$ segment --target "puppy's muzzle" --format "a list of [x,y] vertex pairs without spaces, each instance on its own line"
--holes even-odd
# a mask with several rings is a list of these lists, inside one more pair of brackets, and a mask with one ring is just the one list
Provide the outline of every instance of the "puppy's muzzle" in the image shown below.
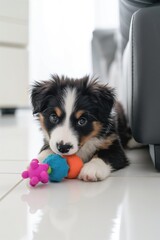
[[65,154],[69,152],[72,147],[73,149],[73,145],[69,143],[64,144],[62,140],[61,142],[60,142],[56,144],[57,148],[60,153]]

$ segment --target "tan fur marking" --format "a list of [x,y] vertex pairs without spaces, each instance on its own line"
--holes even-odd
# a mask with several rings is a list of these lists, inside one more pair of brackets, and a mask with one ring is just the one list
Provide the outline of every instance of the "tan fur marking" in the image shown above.
[[105,139],[104,140],[102,143],[102,146],[101,144],[100,149],[108,149],[113,143],[117,138],[117,135],[113,133],[114,134],[112,134]]
[[44,134],[45,139],[49,141],[49,135],[45,126],[44,119],[43,115],[40,113],[39,115],[39,119],[42,130]]
[[42,129],[46,130],[44,122],[44,118],[42,114],[40,112],[39,117],[39,119]]
[[84,110],[80,110],[76,112],[75,115],[75,116],[78,120],[85,112]]
[[57,107],[54,108],[54,109],[58,117],[61,117],[62,113],[61,109]]
[[90,139],[97,136],[100,132],[102,128],[102,126],[100,122],[94,121],[93,124],[93,131],[87,136],[83,137],[80,144],[81,146],[85,144],[83,143],[85,143]]

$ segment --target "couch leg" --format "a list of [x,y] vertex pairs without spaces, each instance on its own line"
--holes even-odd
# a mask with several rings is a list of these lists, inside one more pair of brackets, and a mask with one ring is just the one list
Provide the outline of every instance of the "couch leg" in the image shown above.
[[160,171],[160,145],[149,145],[149,149],[151,157],[156,169],[159,171]]

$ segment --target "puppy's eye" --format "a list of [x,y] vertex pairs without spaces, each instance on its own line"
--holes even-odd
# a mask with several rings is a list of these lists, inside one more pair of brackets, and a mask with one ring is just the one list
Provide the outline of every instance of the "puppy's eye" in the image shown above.
[[51,114],[49,117],[50,122],[54,124],[57,124],[59,121],[59,119],[57,115],[55,114]]
[[77,121],[78,126],[82,127],[86,125],[88,121],[87,120],[85,117],[81,117],[78,121],[78,123]]

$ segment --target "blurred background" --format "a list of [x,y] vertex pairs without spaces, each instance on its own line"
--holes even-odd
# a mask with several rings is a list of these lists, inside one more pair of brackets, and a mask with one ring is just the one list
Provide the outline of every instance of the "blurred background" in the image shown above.
[[111,82],[111,85],[116,85],[117,77],[119,74],[119,33],[118,35],[119,23],[118,0],[32,0],[0,0],[0,106],[1,116],[7,114],[14,114],[17,109],[30,107],[29,98],[29,93],[30,85],[36,80],[42,80],[49,79],[51,74],[56,73],[61,75],[63,74],[72,77],[82,77],[87,74],[99,76],[101,81],[106,82]]

